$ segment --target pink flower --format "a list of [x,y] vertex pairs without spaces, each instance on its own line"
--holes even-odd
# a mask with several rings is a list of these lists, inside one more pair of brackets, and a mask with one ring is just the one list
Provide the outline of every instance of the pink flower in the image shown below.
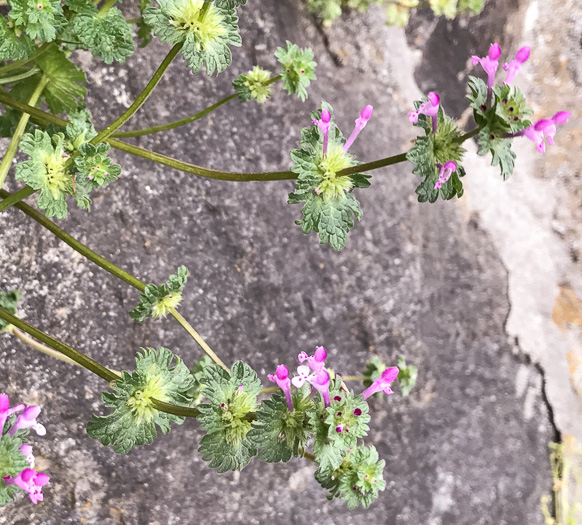
[[29,468],[22,471],[16,477],[12,478],[9,476],[4,478],[5,485],[15,485],[28,493],[29,497],[34,504],[36,504],[40,501],[43,501],[42,487],[48,483],[50,478],[49,476],[43,473],[38,473]]
[[440,103],[440,99],[439,95],[435,92],[429,92],[428,96],[429,100],[421,104],[417,110],[408,112],[408,116],[409,122],[413,123],[417,123],[419,115],[422,114],[431,117],[432,123],[433,132],[436,132],[438,120],[437,117]]
[[282,364],[277,367],[275,375],[268,375],[268,379],[272,382],[276,383],[278,387],[282,389],[286,400],[289,411],[292,412],[294,408],[291,393],[291,382],[289,378],[289,373],[287,367]]
[[23,404],[20,404],[10,409],[10,404],[9,397],[5,394],[0,394],[0,437],[2,436],[4,425],[7,419],[13,414],[23,411],[27,407]]
[[495,82],[495,75],[499,65],[499,59],[501,52],[500,46],[496,43],[493,43],[490,47],[487,57],[472,56],[472,61],[473,65],[481,64],[488,76],[488,86],[490,90],[493,86]]
[[372,116],[373,112],[373,105],[366,105],[362,110],[359,117],[355,120],[355,127],[353,131],[348,139],[344,145],[342,151],[346,152],[351,146],[356,139],[358,135],[364,128]]
[[381,391],[388,395],[394,394],[390,387],[391,383],[397,378],[399,371],[398,367],[390,367],[383,371],[381,376],[374,381],[371,386],[366,389],[362,394],[364,399],[365,400],[372,395],[376,393]]
[[566,123],[572,114],[566,111],[559,111],[550,119],[541,119],[524,130],[512,135],[513,137],[524,136],[536,143],[536,149],[541,153],[545,153],[546,149],[545,138],[550,145],[555,145],[554,138],[557,131],[556,126]]
[[508,72],[504,83],[509,84],[513,81],[521,66],[529,59],[530,53],[530,46],[525,46],[520,48],[516,54],[514,59],[510,62],[503,65],[503,69]]
[[28,444],[24,444],[19,447],[19,448],[24,456],[25,456],[29,464],[30,468],[34,468],[35,462],[35,458],[34,458],[32,446]]
[[36,421],[36,420],[42,409],[38,406],[30,406],[25,409],[23,413],[19,415],[15,422],[9,431],[9,435],[13,436],[18,430],[23,429],[32,428],[38,435],[43,436],[46,434],[46,430],[44,426]]
[[331,122],[331,115],[328,109],[323,109],[321,115],[321,120],[314,119],[312,123],[318,126],[323,135],[323,155],[325,156],[327,153],[329,137],[329,133]]
[[450,161],[446,163],[440,169],[439,177],[437,182],[434,187],[434,189],[440,189],[444,183],[448,181],[453,172],[457,171],[457,166],[454,161]]
[[328,372],[323,369],[316,372],[311,372],[310,368],[306,365],[302,365],[297,368],[298,375],[292,379],[292,384],[298,388],[301,388],[307,381],[314,388],[321,393],[326,407],[330,405],[329,390],[330,378]]
[[310,367],[314,372],[318,372],[322,370],[325,364],[324,362],[327,356],[327,352],[323,346],[321,346],[316,348],[313,356],[309,356],[303,351],[298,355],[298,359],[301,364],[306,360],[307,360]]

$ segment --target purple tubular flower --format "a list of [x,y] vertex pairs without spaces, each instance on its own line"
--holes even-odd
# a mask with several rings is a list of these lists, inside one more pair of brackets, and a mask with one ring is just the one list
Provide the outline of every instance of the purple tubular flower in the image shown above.
[[321,346],[316,348],[314,355],[310,356],[305,352],[303,350],[298,356],[298,362],[302,363],[307,360],[310,368],[316,373],[320,371],[324,368],[325,363],[324,362],[327,356],[327,352],[323,346]]
[[330,377],[327,371],[321,370],[320,372],[312,374],[312,379],[309,381],[314,388],[321,393],[323,398],[325,407],[328,407],[330,404],[329,387],[330,381]]
[[42,487],[48,483],[50,478],[49,476],[43,473],[38,473],[32,469],[25,469],[13,478],[9,476],[3,479],[6,485],[15,485],[27,492],[32,503],[36,504],[43,501]]
[[329,133],[331,122],[331,115],[328,109],[322,109],[321,119],[318,120],[314,118],[312,122],[318,126],[323,135],[323,155],[325,156],[327,153],[329,138]]
[[18,430],[23,429],[32,428],[38,435],[43,436],[46,434],[46,430],[44,426],[36,421],[36,419],[40,413],[41,409],[39,406],[30,406],[25,409],[23,413],[19,415],[9,432],[9,436],[13,436]]
[[285,365],[282,364],[277,367],[275,375],[268,375],[268,379],[272,382],[276,383],[279,388],[283,391],[287,404],[289,411],[292,412],[294,408],[293,403],[291,392],[291,382],[289,378],[289,371]]
[[539,120],[527,128],[513,135],[515,137],[520,136],[524,136],[536,143],[536,149],[541,153],[545,153],[546,149],[544,138],[546,138],[549,145],[555,145],[554,138],[557,131],[557,126],[566,123],[569,119],[572,113],[565,111],[559,111],[550,119],[543,119]]
[[514,59],[510,62],[503,65],[503,69],[508,72],[504,83],[509,85],[513,81],[521,66],[529,59],[530,53],[530,46],[525,46],[520,48],[516,54]]
[[10,404],[9,397],[5,394],[0,394],[0,439],[3,432],[4,425],[6,421],[12,414],[23,411],[27,407],[23,404],[20,404],[10,409]]
[[490,47],[487,57],[472,56],[472,62],[474,66],[480,63],[484,70],[488,76],[488,87],[490,92],[495,82],[495,75],[499,65],[499,59],[501,52],[500,46],[496,43],[493,43]]
[[418,118],[421,113],[427,116],[431,117],[433,132],[437,132],[437,125],[438,121],[437,117],[440,103],[440,99],[439,95],[435,92],[429,92],[428,97],[429,101],[422,103],[416,111],[412,111],[408,112],[408,116],[409,122],[414,123],[418,122]]
[[457,169],[457,164],[453,161],[449,161],[442,166],[441,166],[438,180],[433,189],[440,189],[444,183],[448,181],[454,171],[455,172]]
[[345,153],[351,146],[356,139],[358,135],[364,128],[372,116],[373,112],[373,105],[367,105],[362,110],[359,117],[355,120],[355,127],[353,131],[348,139],[341,150]]
[[28,444],[24,444],[19,447],[19,448],[22,453],[26,458],[29,464],[30,468],[34,468],[35,462],[35,458],[34,458],[32,446]]
[[388,395],[394,394],[390,387],[391,383],[397,378],[399,371],[398,367],[390,367],[383,371],[381,376],[374,381],[371,386],[366,389],[362,394],[364,399],[365,400],[372,395],[378,392],[382,391]]

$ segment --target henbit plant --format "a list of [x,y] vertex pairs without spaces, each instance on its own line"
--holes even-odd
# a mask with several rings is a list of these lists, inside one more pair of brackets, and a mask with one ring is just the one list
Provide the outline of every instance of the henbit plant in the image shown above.
[[[408,152],[362,164],[348,151],[374,114],[371,104],[362,109],[347,140],[335,123],[333,107],[324,102],[310,115],[310,126],[302,130],[298,149],[292,150],[290,171],[235,173],[204,168],[118,140],[173,129],[196,121],[232,101],[265,103],[279,79],[287,92],[305,100],[316,69],[313,52],[288,42],[274,53],[282,68],[276,76],[258,66],[233,80],[234,92],[195,114],[176,121],[136,130],[117,131],[143,106],[174,59],[181,54],[193,72],[220,73],[232,62],[231,47],[241,45],[236,11],[247,0],[160,0],[157,8],[147,0],[140,1],[141,18],[128,21],[111,0],[98,7],[90,0],[37,0],[7,0],[11,9],[0,28],[0,83],[10,90],[0,89],[0,101],[6,110],[0,118],[0,135],[12,137],[0,165],[0,186],[4,183],[19,147],[28,158],[16,164],[14,176],[26,184],[13,195],[0,187],[0,213],[12,206],[25,213],[89,260],[141,292],[130,315],[137,322],[172,315],[208,356],[188,366],[168,348],[145,348],[137,355],[135,371],[115,372],[17,317],[18,291],[0,292],[0,330],[51,356],[85,368],[107,381],[112,391],[101,394],[109,413],[94,416],[87,425],[87,434],[121,454],[136,446],[151,443],[159,431],[166,433],[189,417],[198,419],[205,434],[198,447],[203,459],[220,472],[243,469],[254,456],[271,463],[302,457],[317,463],[316,479],[329,493],[328,497],[346,500],[348,508],[368,507],[385,487],[382,475],[384,464],[374,447],[364,445],[362,440],[369,430],[369,398],[377,393],[393,394],[391,386],[398,379],[402,395],[407,396],[417,380],[417,369],[400,358],[397,367],[388,367],[375,357],[361,376],[341,376],[326,367],[327,351],[319,346],[311,356],[301,351],[295,375],[282,363],[268,379],[277,386],[264,388],[256,372],[241,360],[228,367],[177,310],[183,299],[189,271],[183,265],[161,285],[144,283],[79,242],[48,218],[65,219],[71,201],[88,212],[94,192],[100,193],[122,175],[122,168],[109,157],[113,148],[191,174],[219,180],[242,181],[296,180],[295,188],[289,195],[289,204],[302,203],[300,226],[305,233],[316,232],[320,242],[340,251],[345,246],[355,219],[363,215],[354,191],[369,188],[372,170],[407,161],[422,179],[416,190],[420,203],[463,196],[463,142],[477,135],[480,155],[489,153],[505,179],[513,172],[515,156],[511,149],[512,139],[524,136],[535,142],[540,153],[553,142],[558,127],[569,119],[566,111],[532,124],[523,94],[512,83],[519,68],[529,59],[529,47],[519,50],[514,60],[504,65],[508,75],[500,86],[494,83],[501,50],[495,43],[484,58],[472,57],[488,73],[488,82],[470,77],[468,98],[477,126],[465,134],[445,112],[437,92],[415,103],[407,118],[423,132]],[[94,128],[89,110],[83,105],[86,75],[69,57],[78,49],[88,50],[106,64],[126,61],[135,51],[130,23],[136,25],[141,48],[155,36],[173,46],[141,93],[123,114],[99,132]],[[10,407],[7,396],[0,396],[0,504],[4,504],[26,491],[34,504],[42,500],[42,489],[50,477],[35,471],[30,446],[23,441],[30,427],[42,435],[45,428],[36,422],[40,407]],[[363,381],[366,389],[359,394],[347,388],[346,381]],[[22,201],[35,193],[39,212]],[[49,111],[36,108],[44,100]]]

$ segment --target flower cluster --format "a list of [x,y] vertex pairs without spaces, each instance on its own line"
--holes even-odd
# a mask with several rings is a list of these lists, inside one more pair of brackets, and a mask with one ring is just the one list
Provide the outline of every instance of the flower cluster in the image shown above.
[[27,493],[30,499],[34,504],[43,501],[42,487],[49,483],[49,476],[34,470],[35,460],[31,446],[23,441],[31,429],[41,436],[46,434],[46,428],[36,420],[42,409],[38,406],[28,406],[20,404],[10,408],[9,396],[0,393],[0,506],[14,499],[18,492],[23,491]]

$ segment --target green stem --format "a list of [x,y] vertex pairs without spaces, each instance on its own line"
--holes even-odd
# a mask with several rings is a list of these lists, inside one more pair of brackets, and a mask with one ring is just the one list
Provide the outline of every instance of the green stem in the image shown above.
[[[237,94],[231,94],[203,110],[193,115],[170,123],[159,125],[137,130],[122,132],[116,132],[110,136],[117,138],[137,137],[173,129],[190,123],[202,118],[231,101],[237,99]],[[280,74],[268,80],[265,85],[270,85],[276,82],[282,78]]]
[[9,193],[4,190],[0,189],[0,194],[5,194],[9,196],[0,202],[0,212],[4,211],[7,208],[20,202],[27,197],[36,192],[30,186],[26,186],[14,194]]
[[183,317],[177,310],[171,308],[169,311],[174,318],[188,333],[196,342],[205,353],[217,364],[223,368],[230,373],[230,370],[224,363],[208,345],[196,331]]
[[139,18],[127,19],[126,18],[126,22],[129,24],[135,24],[139,23],[142,19],[142,17],[137,17]]
[[173,46],[156,71],[144,89],[127,110],[118,118],[91,140],[91,144],[97,144],[104,141],[109,137],[135,114],[147,100],[160,81],[165,72],[173,60],[180,51],[184,43],[180,43]]
[[[120,268],[78,241],[47,218],[31,207],[23,203],[17,203],[15,206],[43,226],[60,239],[86,258],[116,277],[143,292],[145,288],[145,283]],[[222,362],[203,339],[187,321],[176,311],[172,309],[170,313],[195,341],[206,354],[217,364],[221,366],[226,370],[230,369]],[[0,202],[0,208],[11,194],[4,190],[0,189],[0,195],[4,200]]]
[[103,17],[113,6],[117,1],[118,0],[107,0],[99,10],[97,16],[99,18]]
[[0,85],[8,84],[22,80],[28,78],[37,74],[40,70],[34,67],[20,74],[14,75],[10,77],[4,77],[0,78]]
[[200,12],[198,19],[199,21],[203,21],[209,8],[210,8],[211,2],[209,1],[205,1]]
[[202,118],[229,102],[237,98],[237,94],[231,94],[213,105],[193,115],[170,123],[159,125],[137,130],[122,132],[118,132],[111,135],[113,137],[123,138],[132,137],[136,137],[151,134],[176,128],[185,125]]
[[[145,283],[110,262],[78,241],[39,212],[24,203],[17,203],[16,207],[32,218],[76,251],[94,263],[113,275],[141,291],[145,290]],[[0,208],[11,198],[8,192],[0,189],[0,196],[4,199],[0,204]],[[14,197],[19,194],[15,194],[11,196]]]
[[[27,124],[30,118],[29,113],[23,113],[15,131],[0,165],[0,188],[2,187],[16,153]],[[41,79],[27,103],[31,106],[35,106],[42,92],[49,81],[49,78],[43,75]]]
[[35,61],[42,54],[49,49],[50,43],[45,43],[36,50],[29,58],[25,59],[18,60],[4,66],[0,67],[0,75],[4,75],[6,73],[15,69],[21,68]]
[[17,328],[12,326],[7,330],[19,339],[24,343],[32,348],[52,357],[60,360],[69,364],[72,364],[76,366],[81,366],[81,365],[60,352],[55,350],[52,348],[41,343],[30,337],[24,332]]
[[0,307],[0,318],[4,320],[27,333],[40,341],[57,350],[90,371],[109,382],[119,379],[119,376],[115,374],[111,371],[83,354],[30,325],[24,321],[12,315],[4,309]]
[[462,143],[471,138],[475,136],[481,131],[481,127],[477,127],[461,136],[457,140],[458,143]]

